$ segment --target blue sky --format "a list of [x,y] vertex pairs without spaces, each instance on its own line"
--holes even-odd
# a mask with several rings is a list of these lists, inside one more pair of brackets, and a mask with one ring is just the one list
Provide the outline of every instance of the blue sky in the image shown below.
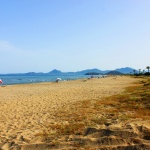
[[57,69],[65,72],[96,68],[103,70],[114,69],[124,67],[131,67],[137,69],[144,69],[150,65],[150,0],[0,0],[0,59],[0,73],[21,73],[34,71],[35,72],[48,72],[53,69]]

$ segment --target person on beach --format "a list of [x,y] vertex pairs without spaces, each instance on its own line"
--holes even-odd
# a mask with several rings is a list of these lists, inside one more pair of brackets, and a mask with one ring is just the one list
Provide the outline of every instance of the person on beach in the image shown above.
[[2,84],[3,83],[1,79],[0,80],[0,84]]

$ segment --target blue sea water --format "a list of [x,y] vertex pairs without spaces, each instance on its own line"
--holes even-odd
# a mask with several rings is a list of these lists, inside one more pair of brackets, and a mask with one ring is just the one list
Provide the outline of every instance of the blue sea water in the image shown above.
[[73,80],[85,78],[86,78],[90,77],[86,75],[58,75],[60,76],[56,75],[58,76],[54,75],[29,75],[31,76],[27,75],[0,75],[0,78],[3,82],[2,86],[3,85],[7,85],[22,84],[38,83],[43,82],[55,82],[57,78],[61,78],[63,80],[61,81],[66,80]]

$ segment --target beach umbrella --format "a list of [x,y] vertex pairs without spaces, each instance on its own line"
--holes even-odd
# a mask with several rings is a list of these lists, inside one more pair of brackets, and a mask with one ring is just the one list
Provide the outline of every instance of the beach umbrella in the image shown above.
[[57,78],[56,80],[61,80],[61,78]]
[[58,84],[58,81],[62,80],[60,79],[62,78],[57,78],[56,81]]
[[1,79],[0,80],[0,84],[2,84],[3,83]]

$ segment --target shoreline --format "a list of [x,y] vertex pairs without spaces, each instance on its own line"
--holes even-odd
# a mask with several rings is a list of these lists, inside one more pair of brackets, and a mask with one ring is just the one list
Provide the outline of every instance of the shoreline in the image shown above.
[[38,76],[9,76],[9,75],[5,77],[4,76],[0,76],[0,78],[3,82],[3,85],[9,85],[24,84],[40,83],[47,82],[55,82],[57,78],[61,78],[63,80],[61,81],[66,80],[76,80],[86,78],[90,77],[89,76],[83,75],[55,75],[47,76],[49,75],[43,76],[39,75],[41,76],[36,75]]

